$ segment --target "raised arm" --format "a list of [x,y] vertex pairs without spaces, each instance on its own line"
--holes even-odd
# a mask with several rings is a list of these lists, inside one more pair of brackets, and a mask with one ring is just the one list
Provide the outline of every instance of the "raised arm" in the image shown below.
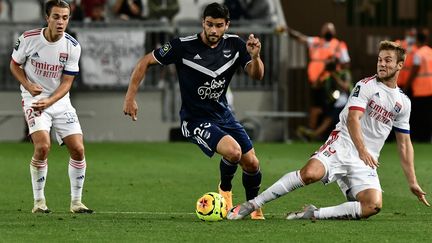
[[364,113],[363,111],[357,110],[349,110],[348,116],[347,119],[347,126],[351,139],[353,142],[359,154],[360,159],[367,165],[373,168],[375,168],[379,166],[379,164],[377,160],[369,153],[364,143],[363,134],[362,135],[360,120]]
[[247,65],[246,69],[249,76],[250,77],[254,79],[261,80],[263,79],[264,75],[264,65],[260,57],[260,54],[261,44],[258,38],[255,38],[253,34],[250,34],[248,39],[246,43],[247,50],[251,57],[251,62]]
[[411,192],[418,197],[418,199],[426,205],[429,206],[431,205],[428,202],[425,197],[426,194],[421,188],[418,184],[415,173],[414,162],[414,151],[409,134],[399,132],[395,132],[398,149],[401,162],[401,166],[409,185]]
[[301,42],[305,44],[306,42],[307,44],[307,40],[308,36],[305,35],[298,31],[288,27],[288,32],[290,36],[291,37],[292,37]]
[[131,116],[132,120],[135,121],[137,120],[137,116],[138,108],[135,98],[136,94],[141,83],[144,79],[148,68],[150,66],[158,63],[154,57],[152,53],[148,53],[138,61],[132,73],[130,81],[126,95],[124,100],[123,111],[125,115]]

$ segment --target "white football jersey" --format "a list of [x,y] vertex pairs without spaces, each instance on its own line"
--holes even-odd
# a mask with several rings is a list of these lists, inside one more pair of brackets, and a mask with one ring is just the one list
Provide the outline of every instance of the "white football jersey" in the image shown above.
[[410,128],[409,121],[411,109],[411,103],[409,99],[398,87],[394,88],[390,88],[381,82],[377,81],[376,76],[361,80],[357,83],[350,96],[348,102],[340,114],[340,121],[336,126],[336,130],[339,130],[341,137],[349,141],[352,148],[355,148],[348,131],[347,124],[347,119],[349,110],[360,110],[364,112],[361,122],[361,128],[365,145],[371,155],[378,159],[381,150],[393,127],[397,132],[410,133]]
[[[81,48],[78,42],[66,32],[57,42],[48,42],[43,35],[43,29],[35,29],[24,32],[18,39],[15,45],[12,55],[12,60],[16,63],[22,66],[29,82],[37,83],[43,87],[43,92],[38,96],[43,97],[48,97],[57,89],[60,84],[62,74],[75,75],[79,72],[78,62],[81,54]],[[31,94],[21,86],[22,98],[31,97]],[[68,98],[70,93],[67,93],[64,98]]]

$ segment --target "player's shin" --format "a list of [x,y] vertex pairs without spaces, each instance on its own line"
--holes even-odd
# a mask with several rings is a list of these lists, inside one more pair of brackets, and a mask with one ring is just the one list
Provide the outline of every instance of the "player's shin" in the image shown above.
[[361,217],[361,206],[360,202],[354,201],[350,201],[352,202],[346,202],[336,206],[321,208],[315,211],[313,216],[317,219],[360,219]]
[[262,207],[266,203],[278,198],[296,189],[304,186],[304,182],[302,180],[300,176],[300,171],[295,171],[286,174],[275,183],[255,198],[253,201],[258,207]]
[[82,196],[82,191],[84,183],[85,178],[86,166],[86,162],[84,158],[82,161],[73,160],[71,157],[69,163],[68,170],[71,188],[71,201],[79,201],[80,203]]
[[260,169],[258,169],[258,171],[251,173],[244,171],[243,172],[242,180],[244,188],[245,188],[246,196],[246,200],[250,200],[256,197],[258,194],[260,188],[262,176]]
[[220,162],[220,189],[224,191],[231,191],[232,187],[232,183],[231,182],[234,176],[238,166],[237,163],[232,163],[223,157]]
[[47,173],[48,167],[47,160],[37,160],[33,158],[32,159],[30,165],[30,171],[32,184],[34,200],[36,201],[45,199],[44,192],[45,182],[46,184]]

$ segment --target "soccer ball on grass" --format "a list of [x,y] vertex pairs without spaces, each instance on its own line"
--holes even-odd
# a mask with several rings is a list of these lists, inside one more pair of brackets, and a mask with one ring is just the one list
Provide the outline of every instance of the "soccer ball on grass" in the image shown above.
[[203,195],[197,200],[196,207],[196,214],[198,218],[204,221],[219,221],[225,218],[227,214],[227,211],[225,199],[219,194],[215,192],[208,192]]

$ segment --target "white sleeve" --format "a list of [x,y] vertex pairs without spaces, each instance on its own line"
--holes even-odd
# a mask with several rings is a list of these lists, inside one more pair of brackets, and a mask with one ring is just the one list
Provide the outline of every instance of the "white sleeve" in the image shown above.
[[79,65],[78,65],[81,53],[81,47],[78,43],[78,45],[72,47],[71,51],[70,56],[67,61],[65,65],[63,73],[72,75],[76,75],[79,71]]
[[23,35],[21,35],[17,40],[13,49],[12,56],[13,61],[18,64],[22,64],[26,61],[27,55],[26,50],[27,52],[27,44],[25,40]]
[[411,108],[411,103],[409,99],[407,98],[406,98],[402,105],[403,105],[400,113],[395,118],[393,126],[396,131],[403,133],[410,133],[410,124],[409,124]]
[[[356,85],[352,92],[348,100],[347,107],[350,109],[356,109],[364,111],[366,108],[369,101],[373,94],[373,89],[372,89],[370,84],[365,83],[361,81],[358,81]],[[372,79],[371,81],[368,82],[372,82]]]

